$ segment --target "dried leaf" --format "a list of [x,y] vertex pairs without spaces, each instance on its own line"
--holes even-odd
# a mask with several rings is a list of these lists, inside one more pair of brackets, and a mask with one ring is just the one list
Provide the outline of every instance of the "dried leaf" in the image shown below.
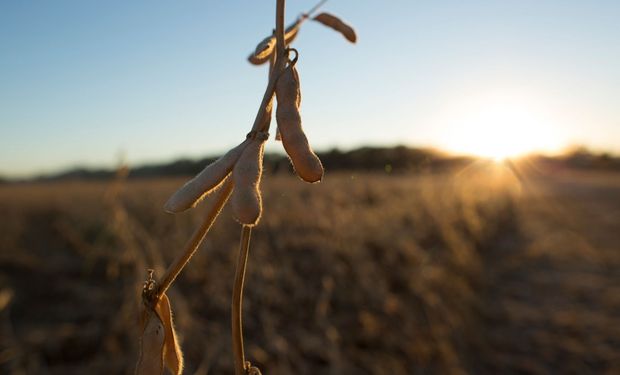
[[331,14],[327,13],[322,13],[314,17],[314,20],[319,22],[339,32],[348,40],[352,43],[355,43],[357,39],[354,29],[339,18]]

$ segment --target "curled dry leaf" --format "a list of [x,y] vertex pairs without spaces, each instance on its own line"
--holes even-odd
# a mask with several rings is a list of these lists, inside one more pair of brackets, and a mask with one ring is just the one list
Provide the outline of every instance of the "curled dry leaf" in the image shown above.
[[276,113],[276,117],[282,143],[286,151],[290,158],[296,172],[300,178],[307,182],[313,183],[321,180],[324,172],[323,167],[318,157],[312,150],[302,127],[299,109],[301,102],[301,98],[299,76],[294,65],[289,65],[278,79],[276,86],[276,95],[278,103]]
[[176,213],[184,211],[194,206],[207,195],[215,190],[231,172],[235,164],[250,141],[246,140],[229,151],[217,160],[206,167],[197,175],[178,190],[169,198],[164,207],[164,210],[170,213]]
[[339,18],[331,14],[323,12],[314,17],[314,20],[319,22],[341,33],[346,39],[352,43],[355,43],[357,39],[354,29]]
[[181,375],[183,367],[183,359],[182,354],[172,322],[172,315],[168,297],[164,293],[161,297],[154,310],[145,305],[144,310],[141,316],[141,322],[143,329],[140,341],[140,353],[135,374],[138,375],[160,375],[164,373],[164,365],[175,375]]
[[[275,50],[276,40],[275,35],[271,35],[262,40],[257,46],[254,53],[251,54],[248,58],[249,62],[255,65],[260,65],[268,61],[271,56]],[[291,44],[298,34],[300,25],[304,18],[300,17],[292,24],[287,27],[285,31],[285,41],[286,45]]]
[[234,186],[231,199],[233,214],[236,220],[245,225],[252,226],[256,225],[260,219],[262,208],[262,200],[260,190],[260,183],[262,171],[264,144],[264,140],[260,139],[254,139],[245,149],[234,168],[232,174]]

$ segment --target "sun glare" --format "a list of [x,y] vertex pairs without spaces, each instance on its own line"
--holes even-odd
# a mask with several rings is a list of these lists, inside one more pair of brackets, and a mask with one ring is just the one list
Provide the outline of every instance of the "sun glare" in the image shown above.
[[551,114],[540,105],[515,95],[501,95],[495,94],[466,100],[456,107],[450,115],[446,125],[449,130],[445,137],[444,147],[453,152],[468,154],[498,160],[520,156],[537,151],[548,152],[553,151],[560,147],[558,138],[555,130],[555,120]]

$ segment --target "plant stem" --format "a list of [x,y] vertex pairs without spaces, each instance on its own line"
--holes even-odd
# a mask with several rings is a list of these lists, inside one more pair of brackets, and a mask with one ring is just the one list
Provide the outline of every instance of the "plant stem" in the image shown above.
[[304,14],[308,17],[312,15],[315,12],[323,5],[329,0],[322,0],[318,3],[312,8],[307,12]]
[[242,304],[244,280],[247,263],[251,233],[251,226],[242,226],[241,236],[238,259],[233,290],[231,309],[232,309],[232,331],[233,349],[235,369],[235,375],[243,375],[245,372],[245,359],[243,342],[242,321]]
[[275,90],[276,81],[280,74],[284,70],[287,61],[286,56],[286,49],[284,35],[284,22],[285,0],[277,0],[276,15],[276,27],[275,31],[276,37],[276,60],[267,86],[252,128],[252,131],[261,131],[265,132],[269,129],[262,129],[261,126],[263,123],[262,119],[264,118],[267,108],[273,97]]
[[170,286],[195,253],[223,207],[230,196],[233,188],[232,179],[229,177],[215,194],[210,201],[207,209],[206,216],[201,224],[194,232],[186,244],[182,256],[176,258],[174,262],[167,269],[159,285],[157,293],[158,298],[165,293]]
[[276,43],[277,59],[284,55],[286,46],[285,47],[284,28],[285,4],[285,0],[277,0],[276,15],[276,26],[275,30],[276,38]]
[[[242,321],[242,307],[243,289],[245,274],[248,258],[250,240],[252,228],[243,224],[242,228],[239,252],[234,281],[231,308],[231,316],[233,348],[235,375],[244,375],[246,371],[246,367],[243,340]],[[268,131],[268,129],[261,128],[268,107],[273,99],[277,79],[286,66],[287,60],[287,56],[284,34],[284,26],[285,0],[277,0],[276,7],[276,26],[275,30],[276,42],[276,49],[275,62],[273,56],[270,62],[269,79],[267,86],[251,131]]]

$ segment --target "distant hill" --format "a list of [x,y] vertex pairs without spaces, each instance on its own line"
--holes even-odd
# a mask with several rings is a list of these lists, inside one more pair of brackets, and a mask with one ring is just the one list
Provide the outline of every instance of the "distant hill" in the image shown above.
[[[335,149],[318,154],[326,170],[330,171],[341,170],[363,170],[367,171],[378,170],[390,172],[421,171],[440,170],[457,166],[469,162],[469,158],[449,156],[441,152],[432,149],[410,148],[402,146],[388,148],[376,147],[364,147],[348,151],[342,151]],[[196,174],[207,165],[217,159],[218,155],[195,160],[187,159],[177,160],[167,163],[130,166],[129,178],[143,178],[165,176],[184,176]],[[39,181],[49,181],[73,179],[88,180],[108,179],[114,176],[116,170],[108,169],[97,169],[75,168],[63,172],[38,176],[30,180]],[[287,157],[280,154],[266,154],[264,158],[265,172],[275,174],[285,172],[289,174],[292,168]]]
[[[365,171],[382,171],[390,173],[417,172],[436,172],[464,166],[472,161],[473,157],[457,156],[451,155],[437,150],[424,148],[412,148],[404,146],[394,147],[364,147],[348,151],[341,151],[337,149],[318,153],[326,171],[350,170]],[[607,153],[598,154],[592,153],[584,148],[577,148],[562,156],[554,157],[534,156],[530,157],[543,163],[563,167],[586,169],[603,169],[620,171],[620,158]],[[130,166],[129,178],[145,178],[167,176],[185,176],[197,174],[207,165],[217,159],[217,155],[196,160],[186,159],[176,160],[168,163]],[[115,175],[116,171],[112,169],[98,169],[76,168],[59,173],[39,176],[29,180],[36,181],[50,181],[76,179],[85,180],[98,180],[111,178]],[[274,174],[291,172],[292,168],[287,157],[279,154],[266,154],[264,160],[265,172]],[[0,177],[0,184],[10,182],[10,179]]]

